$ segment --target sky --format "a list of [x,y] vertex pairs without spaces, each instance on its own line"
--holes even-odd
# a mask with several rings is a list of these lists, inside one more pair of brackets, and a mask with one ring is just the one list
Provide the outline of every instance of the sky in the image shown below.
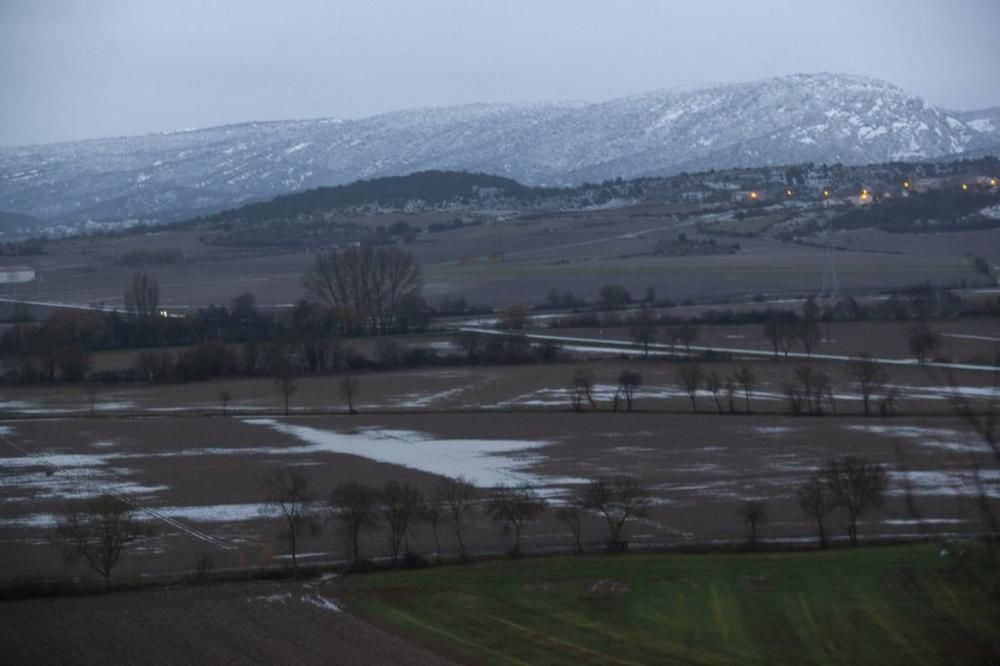
[[888,81],[935,104],[962,111],[1000,105],[1000,0],[394,0],[0,0],[0,145],[24,145],[202,127],[245,121],[325,117],[355,118],[406,108],[480,102],[599,101],[660,89],[754,80],[786,74],[823,71],[870,76]]

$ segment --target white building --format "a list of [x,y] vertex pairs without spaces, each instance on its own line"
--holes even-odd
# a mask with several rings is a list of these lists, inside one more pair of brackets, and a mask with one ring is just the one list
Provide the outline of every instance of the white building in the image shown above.
[[0,284],[14,284],[30,282],[36,278],[34,269],[28,266],[18,265],[16,266],[0,266]]

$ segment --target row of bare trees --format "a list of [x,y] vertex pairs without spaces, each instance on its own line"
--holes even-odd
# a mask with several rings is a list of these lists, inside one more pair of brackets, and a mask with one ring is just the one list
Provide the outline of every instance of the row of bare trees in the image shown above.
[[[816,470],[796,488],[795,497],[797,506],[815,524],[820,548],[827,548],[829,540],[829,520],[832,513],[841,508],[846,515],[845,529],[851,546],[858,546],[858,522],[862,515],[882,506],[889,483],[888,473],[884,465],[871,462],[860,456],[846,455],[829,459],[824,466]],[[751,547],[757,546],[759,532],[769,523],[768,503],[760,499],[749,499],[739,505],[737,512],[749,530],[748,542]]]
[[[352,561],[360,565],[365,559],[362,553],[364,533],[377,528],[384,528],[392,566],[398,566],[401,556],[412,557],[409,541],[418,525],[428,525],[435,544],[435,556],[441,554],[440,529],[448,529],[454,537],[461,559],[467,559],[467,526],[477,512],[497,523],[503,533],[512,535],[513,541],[508,552],[512,556],[520,556],[523,532],[528,525],[538,520],[547,508],[547,501],[528,485],[499,485],[484,492],[462,477],[441,479],[428,496],[410,484],[391,481],[378,488],[353,482],[339,483],[330,494],[326,507],[319,506],[311,490],[308,478],[298,470],[282,467],[273,469],[262,479],[267,513],[283,518],[282,535],[289,547],[294,571],[298,568],[297,555],[301,538],[317,532],[322,524],[333,522]],[[627,546],[622,533],[627,522],[646,515],[651,493],[635,477],[621,476],[596,479],[585,486],[556,512],[556,518],[571,530],[577,551],[583,552],[582,533],[583,516],[589,511],[599,515],[608,523],[608,550],[624,550]]]
[[[451,530],[463,561],[467,558],[466,532],[476,513],[486,516],[513,538],[508,554],[520,556],[523,532],[546,511],[548,503],[533,487],[500,485],[483,491],[464,478],[443,477],[428,496],[411,484],[390,480],[378,488],[350,481],[336,485],[324,505],[317,501],[308,476],[292,466],[273,467],[261,479],[265,515],[281,518],[281,536],[288,545],[294,575],[298,576],[298,556],[302,539],[318,534],[324,524],[333,522],[355,566],[364,566],[363,543],[366,532],[382,527],[392,567],[398,566],[402,558],[420,560],[410,549],[410,540],[419,524],[429,525],[435,546],[435,557],[441,556],[440,529]],[[843,509],[847,517],[846,529],[850,545],[858,545],[858,522],[862,515],[882,504],[888,484],[887,469],[862,457],[850,455],[832,458],[798,486],[795,496],[798,507],[816,524],[820,548],[828,546],[828,518],[836,509]],[[81,559],[111,587],[112,573],[130,543],[152,534],[149,524],[137,519],[135,509],[125,497],[105,494],[65,511],[56,533],[71,556]],[[626,551],[628,544],[624,531],[629,522],[647,516],[652,500],[650,489],[633,476],[600,477],[586,484],[557,508],[554,517],[572,533],[576,552],[583,553],[583,526],[586,515],[598,516],[608,526],[606,549],[610,552]],[[749,529],[749,546],[756,546],[759,533],[768,523],[768,506],[762,499],[745,500],[736,511]]]
[[629,335],[634,342],[643,347],[644,355],[648,355],[650,346],[659,340],[663,340],[669,347],[671,355],[676,355],[678,346],[683,346],[688,355],[691,351],[691,346],[698,340],[698,330],[696,326],[687,322],[674,326],[668,326],[661,332],[657,324],[656,317],[652,311],[644,309],[633,316],[629,322]]
[[[692,411],[699,412],[698,395],[703,390],[711,395],[718,412],[738,413],[741,400],[746,413],[751,413],[751,397],[758,385],[757,376],[750,367],[742,366],[726,377],[714,370],[707,372],[697,362],[686,362],[677,368],[676,382],[690,400]],[[868,353],[863,353],[848,361],[845,373],[852,386],[856,388],[861,399],[865,416],[870,415],[875,404],[883,415],[892,414],[901,396],[899,390],[890,385],[890,376],[883,363]],[[782,388],[792,414],[823,414],[827,405],[831,411],[836,412],[833,378],[827,373],[810,366],[800,366],[793,370],[793,381],[783,383]],[[588,408],[596,412],[595,389],[595,375],[588,366],[575,369],[570,380],[570,401],[575,412]],[[618,385],[612,401],[612,410],[617,412],[624,402],[625,411],[632,411],[635,396],[643,382],[641,373],[633,369],[623,369],[618,378]]]

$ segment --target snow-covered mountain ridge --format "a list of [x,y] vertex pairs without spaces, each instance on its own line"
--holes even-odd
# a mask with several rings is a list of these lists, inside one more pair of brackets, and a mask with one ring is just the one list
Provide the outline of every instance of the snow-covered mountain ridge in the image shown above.
[[593,104],[482,104],[402,111],[355,120],[328,119],[245,123],[198,130],[37,146],[0,148],[0,209],[63,221],[127,219],[173,220],[318,186],[430,169],[468,170],[503,175],[531,185],[556,185],[721,168],[814,162],[860,164],[989,153],[1000,146],[1000,108],[974,112],[953,112],[938,108],[888,83],[862,77],[813,73],[686,91],[665,90]]

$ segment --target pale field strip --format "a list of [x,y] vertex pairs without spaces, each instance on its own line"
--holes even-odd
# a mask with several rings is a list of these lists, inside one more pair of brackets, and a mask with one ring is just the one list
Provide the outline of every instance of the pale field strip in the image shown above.
[[[644,354],[642,346],[627,341],[535,334],[521,334],[528,339],[542,342],[575,343],[584,343],[583,347],[567,347],[574,350],[609,353],[631,352],[638,354]],[[688,351],[707,352],[721,352],[741,356],[774,357],[773,352],[766,350],[726,347],[690,345],[675,345],[672,351],[669,345],[661,343],[650,343],[648,354],[658,356],[686,356]],[[984,365],[927,361],[922,363],[915,359],[907,359],[878,357],[874,359],[886,365],[977,371],[984,372],[997,372],[997,367]],[[853,356],[815,353],[789,352],[780,356],[787,358],[844,362],[853,361]],[[505,331],[468,327],[460,327],[458,331],[505,337],[512,334]]]

